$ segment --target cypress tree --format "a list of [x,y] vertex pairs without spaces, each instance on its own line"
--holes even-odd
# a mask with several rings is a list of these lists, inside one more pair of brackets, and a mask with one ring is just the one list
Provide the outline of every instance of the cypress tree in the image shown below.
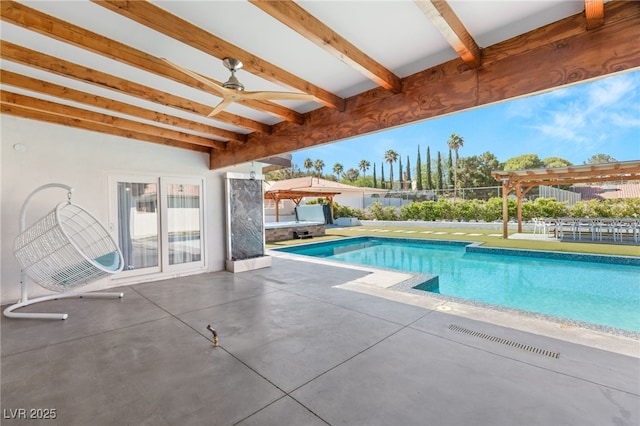
[[400,190],[404,189],[403,169],[401,157],[399,155],[398,157],[398,165],[399,175],[398,173],[399,188]]
[[416,187],[418,191],[422,191],[423,190],[422,177],[421,158],[420,153],[420,148],[418,145],[417,162],[416,167],[417,183],[417,187]]
[[377,188],[376,168],[375,162],[373,165],[373,188]]
[[410,160],[408,155],[407,155],[406,174],[407,185],[407,189],[411,190],[412,188],[412,180],[411,175]]
[[443,189],[444,182],[443,178],[443,174],[442,161],[440,150],[437,154],[436,175],[436,189],[441,190]]
[[382,189],[386,189],[384,177],[384,163],[383,161],[381,168],[381,187]]
[[453,187],[454,185],[454,171],[453,164],[452,151],[450,148],[449,151],[447,165],[447,176],[448,186]]
[[426,189],[428,190],[432,190],[434,189],[433,184],[432,172],[431,167],[430,148],[428,145],[427,149],[426,168]]

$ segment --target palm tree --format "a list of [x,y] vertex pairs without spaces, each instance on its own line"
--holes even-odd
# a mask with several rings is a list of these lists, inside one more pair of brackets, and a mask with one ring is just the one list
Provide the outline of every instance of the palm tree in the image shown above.
[[455,156],[454,179],[454,201],[455,203],[457,192],[457,181],[458,159],[459,159],[458,152],[459,148],[463,147],[464,141],[462,137],[454,133],[453,133],[447,142],[449,148],[455,151]]
[[390,149],[386,151],[384,155],[385,161],[389,163],[390,167],[390,188],[392,191],[393,187],[393,164],[398,158],[398,153],[395,151]]
[[351,182],[353,182],[358,179],[359,175],[359,171],[357,169],[351,168],[345,172],[345,178]]
[[323,160],[319,159],[317,159],[314,164],[314,167],[317,173],[318,182],[319,182],[322,172],[325,166]]
[[365,160],[361,160],[359,163],[358,167],[361,172],[362,170],[363,176],[363,183],[366,179],[366,172],[370,167],[371,165],[369,161]]
[[307,171],[307,175],[309,175],[310,171],[314,166],[313,161],[310,159],[312,158],[308,158],[304,160],[303,166]]
[[333,167],[333,172],[337,175],[338,179],[338,180],[342,179],[342,176],[344,169],[343,165],[340,163],[335,163]]

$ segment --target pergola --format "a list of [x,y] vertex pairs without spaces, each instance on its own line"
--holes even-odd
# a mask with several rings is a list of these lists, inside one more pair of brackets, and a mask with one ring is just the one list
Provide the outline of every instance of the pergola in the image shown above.
[[576,166],[571,166],[554,168],[499,171],[492,171],[492,176],[497,180],[502,182],[503,206],[503,238],[508,239],[508,195],[514,189],[517,199],[518,232],[522,232],[522,197],[528,193],[533,187],[541,185],[570,185],[579,183],[604,182],[640,179],[640,160],[595,164]]
[[276,222],[279,222],[279,201],[281,200],[290,199],[298,206],[303,198],[308,197],[323,197],[328,199],[332,218],[333,216],[333,197],[340,194],[340,192],[333,192],[312,190],[296,189],[292,189],[290,190],[278,190],[266,191],[264,197],[266,199],[271,199],[275,201],[276,218]]

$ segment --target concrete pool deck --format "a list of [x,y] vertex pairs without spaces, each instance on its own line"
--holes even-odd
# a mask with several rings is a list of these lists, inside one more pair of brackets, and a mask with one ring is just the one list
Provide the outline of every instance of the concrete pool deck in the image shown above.
[[[594,424],[637,425],[640,421],[640,369],[638,340],[574,328],[551,327],[529,319],[525,325],[496,320],[495,314],[486,313],[484,318],[449,305],[451,312],[435,306],[419,306],[346,289],[355,284],[384,287],[396,277],[375,276],[367,271],[276,256],[271,268],[238,273],[218,272],[121,287],[126,296],[120,300],[57,300],[25,309],[66,310],[71,316],[65,321],[1,319],[3,425],[35,424],[28,420],[7,418],[20,410],[55,409],[57,420],[48,424],[81,425],[151,424],[156,425],[426,425],[507,425]],[[221,346],[212,347],[208,323],[218,330]]]

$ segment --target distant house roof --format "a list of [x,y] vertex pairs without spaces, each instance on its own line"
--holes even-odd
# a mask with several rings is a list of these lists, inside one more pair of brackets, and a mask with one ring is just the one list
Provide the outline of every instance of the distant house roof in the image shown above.
[[313,177],[308,176],[304,177],[277,181],[267,182],[265,186],[265,192],[288,191],[294,191],[300,193],[308,192],[313,194],[320,193],[329,193],[345,195],[347,196],[352,195],[362,196],[363,193],[367,195],[374,194],[385,194],[387,190],[365,187],[358,187],[341,183],[320,178],[320,179]]
[[640,198],[640,183],[631,183],[627,184],[611,184],[596,186],[591,185],[589,186],[576,186],[571,189],[575,192],[581,194],[582,200],[586,200],[599,199],[597,200],[615,199]]

